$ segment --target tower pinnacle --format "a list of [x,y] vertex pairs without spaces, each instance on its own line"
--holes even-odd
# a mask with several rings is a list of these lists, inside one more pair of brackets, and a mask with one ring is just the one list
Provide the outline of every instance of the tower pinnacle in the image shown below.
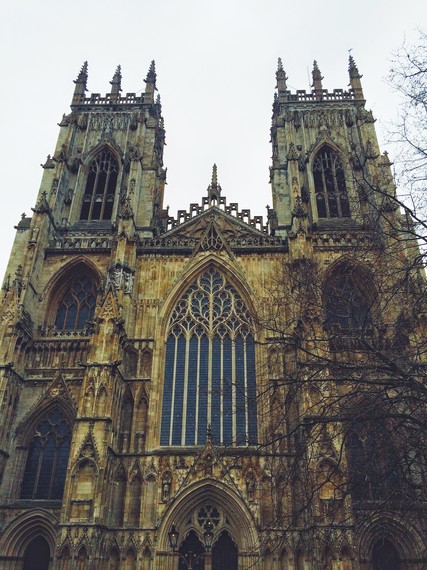
[[321,99],[322,98],[323,90],[322,82],[323,76],[322,76],[316,60],[314,60],[312,73],[313,83],[312,85],[314,93],[317,99]]
[[145,80],[146,86],[145,90],[146,98],[148,102],[154,103],[154,92],[157,88],[156,87],[156,82],[157,76],[155,68],[155,62],[156,61],[152,60]]
[[84,98],[84,95],[87,89],[88,69],[88,63],[86,60],[83,64],[76,80],[74,80],[75,86],[73,97],[72,104],[80,102],[81,99]]
[[281,58],[279,56],[278,61],[278,65],[276,73],[277,87],[279,93],[287,90],[287,84],[286,82],[288,78],[285,71],[284,70]]
[[354,93],[355,99],[364,99],[363,91],[361,81],[362,76],[359,71],[354,59],[350,52],[349,59],[349,63],[348,68],[350,81],[350,85]]
[[218,201],[221,195],[221,187],[218,183],[217,169],[217,165],[215,163],[213,164],[211,182],[208,188],[208,193],[209,205],[214,201]]
[[111,88],[111,94],[114,95],[119,95],[120,91],[122,90],[121,87],[121,82],[122,76],[121,71],[121,67],[122,66],[118,65],[111,81],[110,80]]

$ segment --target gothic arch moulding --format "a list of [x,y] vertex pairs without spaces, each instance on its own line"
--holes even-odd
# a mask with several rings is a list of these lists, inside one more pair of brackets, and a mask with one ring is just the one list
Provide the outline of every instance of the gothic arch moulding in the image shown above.
[[79,256],[62,267],[51,279],[47,285],[41,297],[46,302],[45,325],[50,326],[54,325],[62,301],[69,293],[78,280],[87,280],[92,290],[93,301],[96,301],[97,294],[102,282],[102,276],[99,270],[93,262],[84,256]]
[[218,538],[222,530],[226,529],[230,534],[238,549],[239,553],[254,554],[259,551],[259,539],[256,529],[256,525],[252,515],[240,497],[236,493],[221,482],[210,478],[192,484],[179,495],[173,505],[165,514],[159,529],[158,545],[159,551],[170,551],[168,533],[174,523],[181,534],[181,540],[193,529],[193,525],[188,523],[189,515],[208,505],[216,507],[221,514],[221,521],[227,521],[227,527],[221,526],[221,522],[214,530],[214,541]]
[[41,537],[45,539],[49,546],[51,558],[55,549],[56,531],[59,521],[53,514],[43,509],[33,509],[19,515],[5,528],[3,536],[0,542],[0,551],[3,556],[13,558],[22,558],[28,545],[37,537]]
[[159,318],[161,334],[164,338],[166,331],[170,315],[180,298],[186,291],[197,279],[201,275],[207,270],[212,267],[225,277],[229,284],[233,286],[242,298],[251,315],[255,316],[256,312],[253,302],[254,294],[249,287],[246,279],[239,267],[227,260],[214,253],[209,253],[206,257],[193,264],[177,277],[167,293],[159,311]]
[[[372,560],[372,553],[376,542],[383,539],[386,540],[393,545],[398,553],[400,562],[411,561],[414,568],[422,568],[421,564],[427,562],[426,553],[427,544],[423,541],[421,533],[417,530],[407,521],[397,521],[388,516],[377,515],[374,520],[364,524],[356,538],[360,555],[360,561],[369,562]],[[418,567],[417,562],[420,564]]]

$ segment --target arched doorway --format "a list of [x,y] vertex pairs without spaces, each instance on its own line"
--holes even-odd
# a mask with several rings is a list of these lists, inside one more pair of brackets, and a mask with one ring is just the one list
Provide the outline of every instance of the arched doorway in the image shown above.
[[398,553],[395,547],[391,542],[386,539],[381,539],[374,544],[372,554],[373,570],[400,570],[401,567]]
[[48,543],[43,537],[39,536],[32,540],[25,551],[24,558],[23,570],[48,570],[50,558],[50,549]]
[[212,551],[212,570],[237,570],[238,566],[238,555],[237,548],[232,539],[227,531],[222,531],[218,540],[214,545]]
[[204,570],[204,559],[203,555],[204,551],[204,547],[196,534],[192,529],[179,548],[180,557],[178,570],[188,570],[189,567],[192,570]]

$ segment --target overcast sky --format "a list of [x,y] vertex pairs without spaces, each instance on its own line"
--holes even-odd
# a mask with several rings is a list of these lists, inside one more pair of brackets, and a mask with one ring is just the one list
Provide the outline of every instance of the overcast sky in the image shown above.
[[393,52],[402,44],[405,35],[410,39],[416,37],[416,27],[426,22],[427,2],[423,0],[361,0],[350,2],[345,0],[292,2],[284,0],[131,0],[111,1],[16,0],[3,3],[0,14],[1,106],[2,220],[0,226],[0,277],[4,273],[17,223],[22,212],[30,214],[35,202],[42,175],[40,164],[54,151],[60,118],[69,110],[75,79],[84,60],[89,62],[88,92],[109,93],[111,79],[118,63],[122,66],[123,92],[141,92],[151,59],[156,60],[157,86],[162,99],[166,131],[165,165],[168,169],[165,203],[173,214],[204,197],[211,175],[212,163],[217,162],[219,182],[228,201],[239,202],[240,208],[250,208],[253,215],[265,215],[265,206],[272,203],[268,179],[271,153],[269,134],[277,58],[282,58],[290,89],[310,89],[309,77],[314,59],[318,61],[326,89],[346,88],[348,84],[347,59],[350,48],[362,75],[367,107],[374,111],[383,151],[387,149],[384,125],[395,118],[398,101],[385,81]]

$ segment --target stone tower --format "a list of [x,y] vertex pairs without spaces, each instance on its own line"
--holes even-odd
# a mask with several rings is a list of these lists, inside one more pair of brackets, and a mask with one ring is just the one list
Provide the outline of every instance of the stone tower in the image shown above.
[[[137,570],[217,570],[418,569],[425,565],[425,514],[416,509],[425,477],[419,455],[425,453],[425,442],[400,445],[407,426],[394,423],[396,408],[403,417],[411,402],[397,400],[396,354],[407,364],[425,325],[401,306],[418,303],[425,277],[416,268],[417,247],[402,238],[410,225],[399,212],[388,157],[379,152],[372,113],[366,109],[359,70],[349,57],[350,89],[324,90],[319,66],[314,62],[312,92],[288,91],[286,74],[279,59],[271,132],[273,153],[270,171],[273,204],[266,221],[224,198],[215,164],[205,197],[173,217],[163,207],[166,171],[163,167],[164,127],[154,61],[147,72],[145,93],[121,93],[121,67],[116,68],[108,95],[86,94],[88,67],[85,62],[75,82],[70,114],[63,115],[56,149],[43,165],[43,179],[32,217],[21,218],[1,294],[0,347],[0,568],[11,570]],[[403,501],[403,490],[415,500]],[[409,279],[401,287],[402,272]]]

